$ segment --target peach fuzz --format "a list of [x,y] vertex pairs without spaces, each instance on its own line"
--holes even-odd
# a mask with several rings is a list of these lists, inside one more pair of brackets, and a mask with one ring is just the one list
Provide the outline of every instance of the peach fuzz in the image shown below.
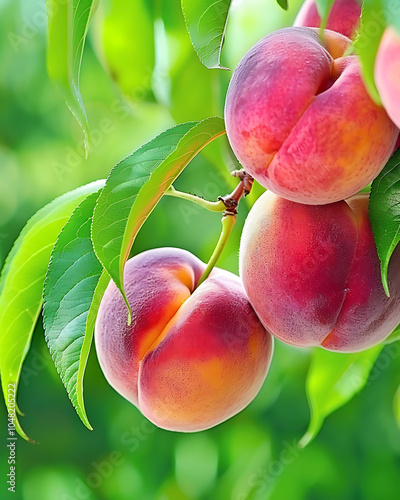
[[331,351],[356,352],[374,346],[386,338],[400,322],[400,246],[394,251],[389,267],[389,281],[390,299],[385,295],[381,281],[380,264],[368,217],[368,194],[362,194],[333,204],[318,206],[300,204],[287,200],[267,191],[257,201],[248,216],[242,235],[240,251],[240,274],[249,299],[264,326],[278,339],[296,346],[320,346]]
[[[337,32],[347,37],[351,38],[360,23],[361,9],[361,2],[354,0],[335,0],[331,10],[327,21],[326,28]],[[315,0],[306,0],[300,9],[294,22],[294,26],[314,27],[319,28],[321,24],[321,18],[317,9]]]
[[375,104],[368,95],[361,77],[359,64],[357,56],[342,57],[351,40],[333,31],[325,30],[323,45],[315,28],[297,27],[281,29],[267,36],[255,45],[241,60],[234,72],[229,85],[225,106],[225,117],[228,139],[238,159],[246,171],[265,187],[290,200],[310,204],[326,204],[344,199],[355,194],[373,180],[386,163],[392,152],[399,132],[383,108]]
[[383,104],[388,114],[395,124],[400,127],[400,34],[392,27],[388,27],[385,31],[379,46],[375,63],[374,73],[375,77],[375,82]]
[[251,402],[258,392],[267,374],[273,350],[273,338],[262,326],[248,300],[239,278],[231,273],[215,268],[210,275],[199,287],[195,287],[205,268],[205,264],[187,251],[173,248],[147,250],[126,262],[124,273],[126,295],[132,310],[132,323],[127,325],[128,311],[120,293],[113,282],[109,284],[101,303],[95,329],[96,350],[103,373],[112,387],[133,404],[154,424],[168,430],[189,432],[202,430],[214,426],[236,414]]

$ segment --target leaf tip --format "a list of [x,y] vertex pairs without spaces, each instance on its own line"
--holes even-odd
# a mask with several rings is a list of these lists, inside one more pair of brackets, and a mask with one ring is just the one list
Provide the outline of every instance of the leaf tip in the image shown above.
[[23,439],[32,444],[39,444],[39,443],[30,438],[24,431],[21,426],[19,421],[17,417],[15,417],[14,421],[15,429],[17,432]]
[[84,405],[83,397],[83,393],[79,392],[77,400],[74,401],[70,394],[68,394],[71,401],[73,405],[75,410],[81,421],[85,426],[87,428],[92,431],[93,429],[88,419]]
[[122,295],[124,301],[127,308],[128,316],[127,321],[127,325],[130,326],[132,319],[132,312],[131,307],[128,300],[124,289],[124,285],[122,281],[121,280],[121,285],[119,288],[120,291]]
[[316,434],[309,430],[308,430],[300,440],[297,445],[299,449],[303,449],[309,444],[310,444],[313,439],[314,439],[315,435]]
[[75,406],[75,409],[80,419],[85,426],[87,428],[92,431],[93,429],[87,417],[86,412],[83,406],[83,404],[82,402],[82,406]]
[[381,266],[381,275],[382,283],[385,293],[387,297],[390,297],[390,294],[388,282],[388,267],[387,263],[382,261]]
[[132,317],[131,310],[129,304],[128,305],[128,313],[127,326],[130,326],[132,321]]
[[81,415],[79,415],[81,419],[81,420],[85,426],[88,430],[93,431],[93,428],[88,420],[88,419],[85,413],[84,417]]
[[128,312],[127,325],[130,326],[132,319],[132,312],[131,307],[127,298],[124,287],[124,262],[121,258],[121,262],[122,266],[120,269],[120,274],[119,278],[120,280],[120,284],[119,289],[123,297],[125,303],[127,307]]

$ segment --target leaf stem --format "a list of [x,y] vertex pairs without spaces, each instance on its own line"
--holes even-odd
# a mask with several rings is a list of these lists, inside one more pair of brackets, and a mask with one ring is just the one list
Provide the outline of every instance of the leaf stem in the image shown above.
[[176,190],[172,185],[165,193],[165,195],[171,196],[179,198],[186,200],[191,201],[199,205],[208,210],[215,212],[223,212],[226,208],[226,207],[222,200],[216,202],[212,202],[204,199],[198,196]]
[[205,270],[197,283],[196,288],[207,279],[212,270],[216,264],[227,242],[236,221],[236,214],[230,212],[226,212],[222,218],[221,222],[222,224],[222,228],[220,236],[216,246],[210,259],[207,265]]

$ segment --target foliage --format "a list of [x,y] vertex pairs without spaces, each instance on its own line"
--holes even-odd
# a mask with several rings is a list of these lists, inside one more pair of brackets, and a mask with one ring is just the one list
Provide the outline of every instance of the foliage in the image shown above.
[[316,0],[317,9],[321,19],[321,29],[325,27],[332,7],[334,2],[334,0]]
[[[31,218],[16,241],[6,261],[1,275],[0,294],[0,365],[3,394],[6,399],[8,392],[8,387],[14,387],[16,397],[23,362],[29,348],[34,328],[42,307],[42,294],[43,284],[50,257],[50,253],[59,232],[78,203],[90,193],[98,190],[102,183],[99,181],[83,187],[62,196],[43,208]],[[28,439],[19,424],[18,418],[15,418],[16,427],[22,436]]]
[[[375,60],[381,39],[387,25],[383,18],[379,17],[379,14],[382,10],[382,4],[381,0],[366,0],[362,12],[359,35],[355,42],[355,48],[360,58],[362,68],[365,82],[371,96],[375,102],[380,103],[380,98],[374,80],[374,70]],[[373,23],[374,29],[372,33],[370,28]]]
[[66,101],[68,106],[80,125],[84,133],[86,144],[89,139],[89,132],[85,108],[79,90],[79,77],[83,51],[89,23],[92,15],[97,5],[97,0],[75,0],[71,1],[57,0],[47,0],[48,24],[47,66],[49,76]]
[[222,68],[220,63],[221,57],[221,53],[231,0],[218,0],[210,4],[207,0],[182,0],[182,8],[185,18],[186,25],[193,45],[197,53],[199,58],[207,68]]
[[378,252],[381,261],[382,281],[386,294],[390,296],[387,274],[390,258],[397,245],[400,240],[400,210],[398,201],[400,196],[400,150],[397,150],[390,159],[385,167],[377,177],[372,184],[369,206],[369,217],[374,234]]
[[371,369],[383,348],[382,344],[368,350],[357,353],[346,354],[329,352],[319,349],[314,350],[306,384],[306,388],[311,410],[311,418],[308,430],[300,442],[300,446],[306,446],[317,434],[322,426],[324,419],[331,413],[351,399],[355,394],[363,389],[367,382]]
[[43,319],[47,343],[54,362],[72,402],[84,424],[91,429],[84,409],[83,398],[83,376],[90,348],[94,325],[100,301],[109,279],[96,257],[91,240],[91,225],[94,206],[99,195],[98,191],[85,198],[76,208],[61,231],[51,253],[43,291]]
[[123,285],[123,269],[128,258],[135,238],[140,228],[163,195],[182,171],[199,151],[210,142],[224,133],[223,119],[211,118],[202,122],[191,122],[171,128],[140,148],[120,163],[112,170],[100,195],[93,214],[92,236],[94,248],[100,261],[125,297]]

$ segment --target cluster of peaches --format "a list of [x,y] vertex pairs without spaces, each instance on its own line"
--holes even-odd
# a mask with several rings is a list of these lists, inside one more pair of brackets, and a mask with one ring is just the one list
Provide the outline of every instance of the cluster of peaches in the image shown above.
[[95,331],[96,348],[102,369],[109,383],[156,425],[166,429],[186,432],[207,429],[238,413],[256,396],[267,374],[273,351],[273,336],[293,346],[320,346],[333,351],[352,352],[366,349],[384,340],[400,322],[400,250],[395,251],[390,262],[388,279],[391,296],[387,297],[381,284],[380,265],[368,216],[368,195],[358,193],[379,174],[394,150],[400,127],[400,67],[393,66],[400,58],[400,38],[391,28],[384,35],[376,64],[376,81],[384,106],[377,105],[369,96],[362,79],[358,57],[349,54],[350,37],[359,22],[361,5],[355,0],[336,0],[322,37],[314,0],[306,0],[295,22],[295,27],[281,29],[265,37],[245,55],[233,73],[226,99],[225,116],[228,138],[235,154],[246,171],[268,190],[258,200],[248,215],[242,235],[239,259],[241,278],[217,268],[197,287],[206,265],[189,252],[171,248],[149,250],[130,259],[125,266],[125,291],[132,310],[132,322],[128,325],[128,311],[121,295],[113,283],[109,285],[101,304]]

